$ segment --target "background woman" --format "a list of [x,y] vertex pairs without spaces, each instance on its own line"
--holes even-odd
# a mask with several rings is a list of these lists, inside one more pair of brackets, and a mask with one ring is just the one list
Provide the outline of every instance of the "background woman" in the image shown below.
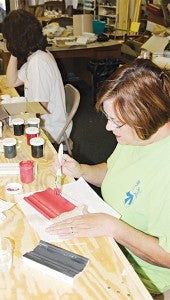
[[[47,40],[43,34],[41,25],[34,15],[24,10],[19,9],[10,12],[5,18],[3,24],[3,35],[6,40],[8,50],[11,54],[6,74],[8,87],[17,87],[24,84],[24,91],[26,99],[30,102],[35,101],[39,101],[48,110],[49,114],[42,115],[41,118],[43,121],[45,130],[46,130],[52,142],[57,140],[58,135],[65,124],[66,118],[65,97],[64,88],[60,72],[53,56],[46,50]],[[68,131],[68,137],[71,130],[71,125]],[[23,63],[21,67],[18,70],[19,64]]]

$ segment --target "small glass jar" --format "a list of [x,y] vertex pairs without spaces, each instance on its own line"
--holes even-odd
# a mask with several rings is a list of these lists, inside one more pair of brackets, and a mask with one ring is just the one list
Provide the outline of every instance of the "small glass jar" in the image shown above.
[[33,118],[29,118],[27,122],[28,123],[28,127],[38,127],[39,129],[40,123],[40,119],[35,117]]
[[12,120],[13,127],[14,131],[14,135],[16,136],[20,136],[24,134],[24,119],[20,118],[16,118]]
[[34,158],[38,158],[43,157],[43,153],[44,139],[40,137],[36,137],[38,138],[32,138],[30,141],[31,149],[31,153]]
[[22,183],[29,183],[33,182],[34,178],[34,162],[30,160],[26,161],[22,161],[19,163],[20,173],[20,179]]
[[30,140],[35,137],[38,137],[39,129],[40,128],[34,127],[27,127],[25,133],[26,131],[27,143],[29,146],[30,144]]
[[14,138],[5,138],[3,141],[4,152],[4,156],[7,158],[14,158],[16,155],[16,139]]

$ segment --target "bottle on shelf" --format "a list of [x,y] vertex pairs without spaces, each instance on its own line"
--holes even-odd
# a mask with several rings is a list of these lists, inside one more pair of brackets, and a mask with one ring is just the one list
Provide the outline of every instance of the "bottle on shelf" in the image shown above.
[[167,45],[165,46],[164,51],[164,56],[170,58],[170,36],[167,37],[169,41]]

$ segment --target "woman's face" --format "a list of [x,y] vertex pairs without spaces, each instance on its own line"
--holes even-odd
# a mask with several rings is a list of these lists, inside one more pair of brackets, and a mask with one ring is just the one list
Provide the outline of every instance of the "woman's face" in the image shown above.
[[136,131],[131,127],[125,123],[120,124],[120,122],[116,117],[113,110],[113,101],[111,100],[106,100],[103,104],[103,108],[108,120],[106,126],[106,130],[111,131],[112,131],[116,138],[118,143],[120,144],[129,145],[143,145],[148,144],[148,140],[141,140],[136,133]]

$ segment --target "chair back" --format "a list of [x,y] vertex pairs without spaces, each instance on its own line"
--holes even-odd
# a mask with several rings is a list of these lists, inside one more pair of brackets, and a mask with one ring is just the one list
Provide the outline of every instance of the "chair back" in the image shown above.
[[71,156],[72,155],[71,150],[66,133],[66,131],[74,116],[79,106],[80,100],[80,94],[78,90],[72,85],[70,84],[66,84],[65,87],[65,96],[66,106],[67,118],[66,123],[59,136],[57,140],[57,142],[59,145],[62,139],[63,138],[66,143],[68,152]]

